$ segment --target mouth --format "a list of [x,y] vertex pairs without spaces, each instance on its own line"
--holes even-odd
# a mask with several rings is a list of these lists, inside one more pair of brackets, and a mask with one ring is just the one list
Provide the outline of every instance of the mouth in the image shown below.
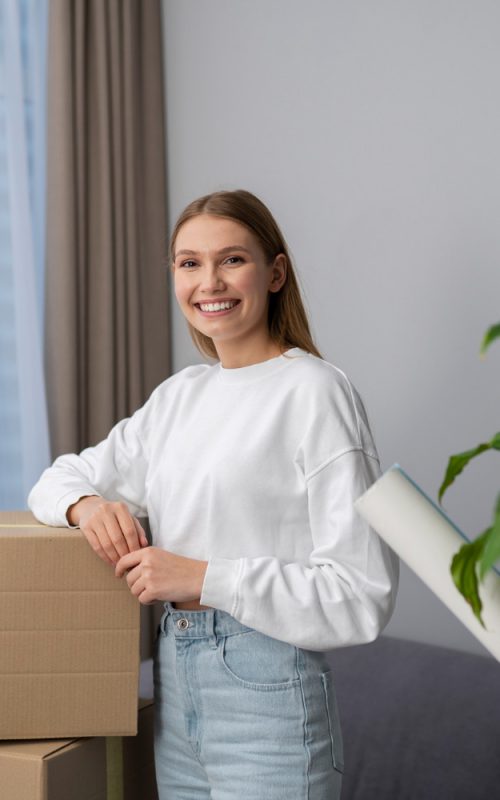
[[221,303],[195,303],[194,305],[197,309],[199,313],[205,317],[216,317],[231,314],[241,302],[239,299],[234,301],[229,301],[233,304],[229,307],[229,302]]

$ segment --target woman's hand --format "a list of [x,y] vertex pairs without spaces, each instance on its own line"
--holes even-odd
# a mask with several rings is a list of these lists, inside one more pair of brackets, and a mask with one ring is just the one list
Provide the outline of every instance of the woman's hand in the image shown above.
[[102,560],[111,565],[116,565],[122,556],[148,546],[148,542],[144,530],[137,519],[131,514],[126,504],[122,502],[111,502],[97,496],[88,496],[81,499],[68,510],[67,517],[71,524],[78,525],[92,548]]
[[118,578],[126,575],[126,580],[133,595],[137,597],[142,604],[151,604],[157,601],[163,601],[178,602],[196,600],[200,598],[208,562],[189,558],[177,555],[157,547],[150,546],[138,551],[132,552],[121,557],[115,568],[115,573]]

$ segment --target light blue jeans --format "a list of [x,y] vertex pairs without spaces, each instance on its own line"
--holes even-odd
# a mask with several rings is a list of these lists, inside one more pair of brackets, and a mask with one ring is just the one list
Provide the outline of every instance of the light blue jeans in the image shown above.
[[241,624],[227,613],[219,610],[179,610],[166,602],[155,646],[154,669],[155,699],[155,763],[160,800],[339,800],[343,768],[342,739],[332,674],[324,653],[305,650],[265,635]]

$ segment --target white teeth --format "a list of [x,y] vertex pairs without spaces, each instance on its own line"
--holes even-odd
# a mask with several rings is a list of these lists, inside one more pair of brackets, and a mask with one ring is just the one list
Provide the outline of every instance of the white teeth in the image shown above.
[[229,309],[236,305],[236,302],[227,302],[223,303],[205,304],[200,304],[201,310],[205,311],[217,311],[225,309]]

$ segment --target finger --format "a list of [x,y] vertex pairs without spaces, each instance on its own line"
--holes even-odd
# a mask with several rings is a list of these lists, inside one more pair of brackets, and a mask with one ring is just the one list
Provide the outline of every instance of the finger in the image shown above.
[[108,535],[102,518],[93,519],[89,522],[82,525],[81,529],[87,537],[89,541],[99,556],[104,560],[108,559],[110,563],[115,564],[119,557]]
[[138,519],[134,517],[134,521],[136,525],[140,543],[143,548],[149,545],[149,541],[148,540],[145,532]]
[[131,552],[140,549],[141,545],[136,523],[136,519],[131,514],[125,503],[117,503],[115,511],[124,542],[125,552]]
[[117,560],[123,555],[129,552],[129,548],[120,523],[116,516],[117,512],[114,508],[109,508],[103,516],[102,521],[105,527],[108,536],[118,556]]
[[116,564],[120,557],[120,555],[109,535],[105,521],[102,518],[93,522],[93,529],[97,536],[101,547],[113,564]]
[[139,602],[143,605],[153,605],[157,602],[158,602],[156,598],[151,596],[151,594],[147,589],[140,594],[138,598]]
[[142,562],[142,551],[138,550],[131,553],[128,553],[121,557],[117,563],[115,569],[115,575],[118,577],[122,577],[126,571],[133,568]]
[[148,584],[148,582],[142,574],[141,576],[135,584],[132,591],[142,605],[150,605],[158,601],[157,600],[154,591]]
[[97,544],[94,548],[97,554],[102,558],[107,558],[112,564],[116,564],[119,557],[106,531],[106,527],[101,520],[94,520],[91,525],[86,525],[81,529],[85,534],[91,543],[95,542],[94,535],[97,540]]
[[129,570],[125,575],[125,579],[130,589],[134,585],[141,575],[141,565],[137,565],[137,566]]
[[136,581],[129,587],[132,594],[133,595],[138,598],[146,589],[144,577],[140,574]]
[[82,529],[82,531],[90,545],[96,554],[106,563],[114,567],[114,562],[111,560],[102,547],[100,542],[97,536],[94,531],[90,530]]

